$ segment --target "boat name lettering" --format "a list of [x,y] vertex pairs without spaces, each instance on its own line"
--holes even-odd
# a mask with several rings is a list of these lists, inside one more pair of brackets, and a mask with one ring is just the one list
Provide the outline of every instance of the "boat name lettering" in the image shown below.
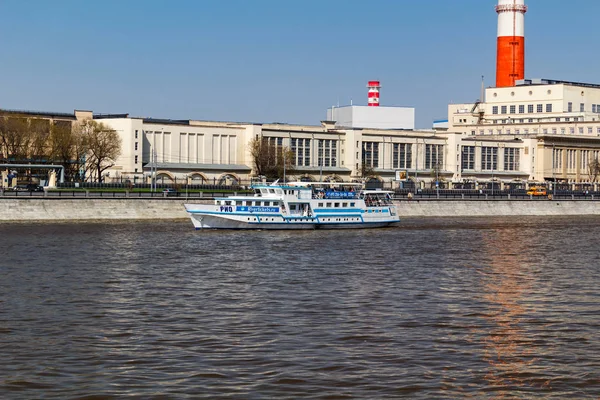
[[343,199],[348,199],[355,198],[356,196],[354,192],[345,192],[327,191],[325,194],[325,198],[329,198],[336,199],[336,198]]
[[231,206],[220,206],[220,212],[233,212],[233,207]]
[[279,212],[279,207],[272,207],[252,206],[237,206],[236,209],[237,212]]

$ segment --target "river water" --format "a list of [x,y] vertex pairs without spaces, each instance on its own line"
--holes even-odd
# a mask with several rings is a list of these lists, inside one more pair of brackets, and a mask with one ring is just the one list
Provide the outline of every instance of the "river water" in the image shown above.
[[0,399],[153,399],[184,398],[281,399],[492,398],[597,399],[600,395],[600,218],[537,218],[437,219],[406,219],[400,227],[379,230],[287,232],[194,231],[190,222],[160,222],[1,224],[2,249],[0,260]]

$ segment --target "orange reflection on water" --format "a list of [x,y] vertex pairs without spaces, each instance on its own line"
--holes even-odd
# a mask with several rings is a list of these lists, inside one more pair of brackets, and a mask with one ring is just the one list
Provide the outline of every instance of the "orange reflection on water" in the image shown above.
[[482,341],[484,348],[483,359],[489,364],[489,368],[484,372],[483,377],[493,389],[496,398],[504,398],[511,395],[511,389],[541,387],[550,384],[535,378],[536,360],[531,338],[526,335],[524,316],[530,318],[535,309],[524,308],[523,304],[531,293],[531,288],[536,278],[531,270],[536,258],[529,253],[531,236],[519,234],[516,229],[495,229],[483,232],[482,265],[478,271],[481,275],[480,286],[482,303],[487,303],[490,307],[482,312],[482,318],[487,322],[472,329],[477,341]]

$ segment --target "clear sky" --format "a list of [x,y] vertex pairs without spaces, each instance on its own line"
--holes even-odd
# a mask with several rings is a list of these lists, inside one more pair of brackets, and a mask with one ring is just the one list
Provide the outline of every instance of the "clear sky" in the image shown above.
[[[128,113],[133,116],[251,122],[280,122],[318,125],[331,105],[367,105],[367,80],[381,80],[381,105],[416,107],[417,128],[430,128],[433,120],[447,118],[448,102],[471,102],[479,98],[482,74],[488,87],[495,83],[496,0],[49,0],[0,0],[0,108],[69,112],[80,108],[100,113]],[[526,77],[600,83],[600,30],[598,21],[600,0],[525,0],[530,9],[526,16]]]

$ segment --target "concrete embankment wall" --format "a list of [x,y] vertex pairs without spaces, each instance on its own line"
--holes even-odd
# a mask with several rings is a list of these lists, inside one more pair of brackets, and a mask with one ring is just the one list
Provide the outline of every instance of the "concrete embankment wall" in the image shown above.
[[557,201],[543,200],[408,200],[396,202],[400,216],[410,217],[414,216],[433,217],[460,216],[468,217],[509,216],[551,216],[574,215],[600,215],[600,201],[582,200],[561,200]]
[[[162,219],[177,219],[188,218],[187,214],[183,205],[185,201],[181,199],[0,199],[0,221],[57,220],[61,221],[78,220],[117,220],[124,219],[139,220]],[[202,203],[196,199],[195,203]]]
[[[122,219],[141,220],[159,220],[184,219],[188,217],[183,206],[185,199],[0,199],[0,221],[34,221],[38,220],[55,221],[99,220],[118,220]],[[470,217],[483,216],[550,216],[573,215],[600,215],[600,201],[577,201],[565,200],[561,201],[539,200],[407,200],[396,202],[401,217],[436,217],[459,216]],[[209,200],[194,200],[193,203],[213,203]]]

